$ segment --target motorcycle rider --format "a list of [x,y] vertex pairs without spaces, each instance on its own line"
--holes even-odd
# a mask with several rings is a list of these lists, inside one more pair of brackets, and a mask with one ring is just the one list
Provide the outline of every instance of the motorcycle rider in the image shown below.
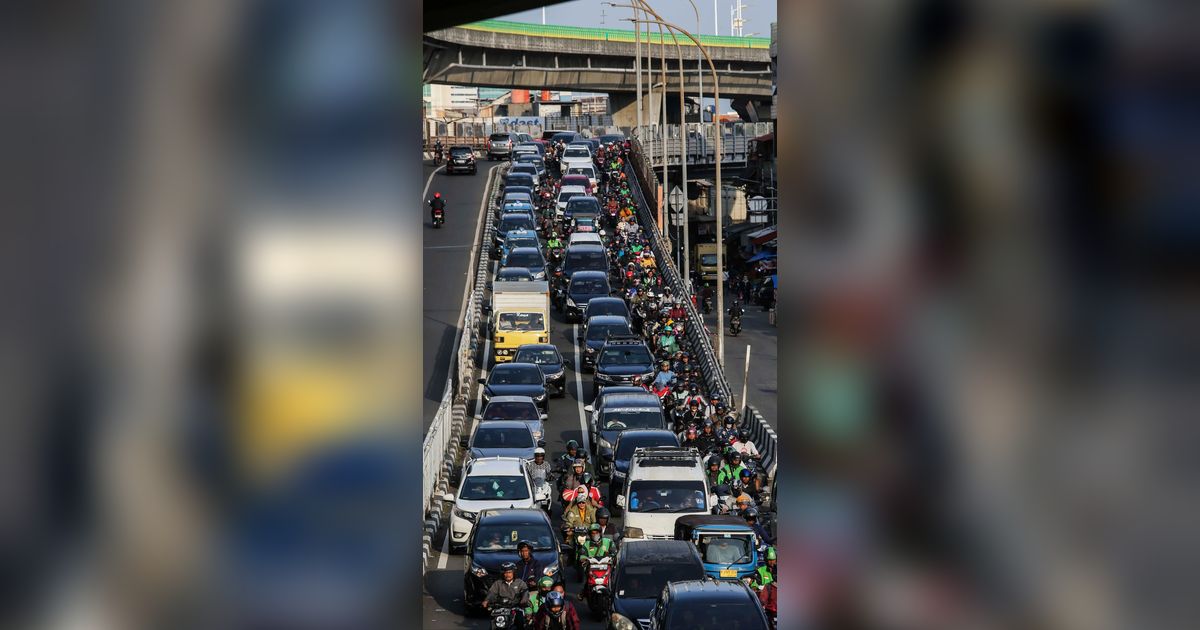
[[440,138],[436,138],[434,144],[435,164],[440,162],[441,158],[443,155],[443,146]]
[[519,579],[525,582],[530,589],[535,588],[536,580],[544,575],[544,566],[532,553],[533,547],[531,542],[527,540],[521,540],[518,544],[518,553],[520,558],[516,565],[516,574]]
[[537,590],[529,592],[529,606],[525,609],[524,613],[527,620],[531,620],[535,618],[547,596],[554,588],[554,579],[549,576],[544,576],[537,580]]
[[587,527],[595,522],[595,508],[589,503],[587,495],[580,493],[575,496],[573,504],[565,510],[563,518],[563,527],[566,532],[565,539],[570,540],[570,530],[579,527]]
[[753,529],[761,544],[770,545],[775,545],[775,540],[758,521],[758,508],[750,507],[740,512],[742,516],[746,521],[747,525]]
[[699,452],[701,445],[697,435],[699,435],[695,427],[688,427],[684,433],[681,442],[681,447],[686,448],[696,448]]
[[[510,562],[506,562],[501,565],[503,579],[495,581],[489,588],[483,603],[484,608],[489,608],[507,599],[515,606],[523,607],[528,604],[528,588],[525,581],[515,579],[516,564]],[[517,608],[516,613],[519,627],[522,614],[521,608]]]
[[564,474],[569,473],[576,459],[578,459],[578,442],[571,438],[566,445],[566,452],[560,455],[558,459],[558,470]]
[[619,528],[614,523],[610,522],[610,512],[606,507],[601,507],[596,510],[596,522],[600,525],[602,536],[612,538],[615,542],[619,537]]
[[568,503],[574,499],[574,493],[577,487],[583,484],[582,478],[585,474],[585,461],[581,458],[577,458],[572,465],[572,470],[565,476],[561,480],[561,486],[562,490],[561,495],[564,502]]
[[[585,558],[601,558],[615,555],[615,548],[612,539],[603,537],[601,525],[594,523],[589,526],[588,536],[583,545],[583,555],[578,559],[581,575],[586,573],[586,563]],[[579,596],[580,601],[585,600],[590,589],[585,578],[583,588]]]
[[545,603],[540,609],[537,617],[534,622],[534,630],[581,630],[580,619],[575,607],[558,591],[553,591],[546,596]]
[[544,447],[536,447],[534,453],[534,460],[526,462],[525,466],[532,480],[539,472],[548,482],[552,472],[551,464],[545,458],[546,453]]
[[546,246],[547,250],[559,249],[563,249],[563,244],[559,238],[559,234],[554,230],[547,239]]
[[730,319],[731,332],[733,329],[735,321],[740,330],[741,318],[744,313],[744,311],[739,301],[735,298],[728,310]]
[[718,455],[711,455],[707,460],[706,476],[710,487],[716,487],[721,474],[722,458]]
[[742,454],[744,458],[761,459],[761,455],[754,444],[751,440],[750,429],[743,427],[737,431],[737,440],[732,443],[733,448]]
[[435,192],[434,197],[428,201],[431,209],[431,222],[434,218],[434,217],[438,211],[442,211],[444,217],[445,202],[440,193],[441,192]]
[[729,455],[729,463],[722,467],[721,474],[718,479],[718,483],[728,483],[732,484],[734,480],[740,479],[741,470],[745,469],[741,462],[741,453],[734,451]]
[[766,565],[758,567],[751,582],[751,587],[758,592],[759,598],[768,617],[774,628],[777,620],[777,556],[775,547],[771,546],[766,549]]
[[660,363],[660,368],[658,373],[655,377],[653,383],[655,389],[658,390],[671,385],[674,381],[676,377],[675,373],[671,370],[669,361],[665,360]]
[[701,433],[698,437],[702,448],[702,453],[718,448],[720,444],[718,437],[714,430],[714,424],[711,419],[704,419]]
[[593,475],[589,472],[585,472],[580,476],[578,485],[574,489],[564,490],[564,499],[568,502],[574,502],[578,494],[583,494],[588,497],[590,503],[594,508],[598,508],[602,506],[602,499],[598,488],[596,487]]

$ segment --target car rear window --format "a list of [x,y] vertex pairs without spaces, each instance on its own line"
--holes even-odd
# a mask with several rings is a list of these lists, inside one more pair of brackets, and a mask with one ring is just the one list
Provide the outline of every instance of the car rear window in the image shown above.
[[494,133],[490,135],[490,139],[494,141],[499,140],[509,140],[510,138],[509,134],[505,133]]

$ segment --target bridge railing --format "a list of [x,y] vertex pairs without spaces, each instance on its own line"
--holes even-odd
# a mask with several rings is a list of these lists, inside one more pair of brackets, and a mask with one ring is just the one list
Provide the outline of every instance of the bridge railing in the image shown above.
[[[637,35],[634,30],[608,29],[554,25],[547,25],[499,20],[485,20],[460,26],[465,29],[543,37],[551,37],[634,43]],[[747,37],[708,35],[699,35],[698,39],[705,46],[733,48],[769,48],[771,39],[764,37]],[[660,35],[656,32],[641,35],[641,42],[656,45],[674,45],[674,41],[666,34]],[[690,39],[680,37],[679,44],[683,46],[695,46]]]
[[[677,124],[644,126],[639,135],[647,158],[656,166],[661,166],[665,157],[667,165],[681,165],[680,153],[684,140],[684,128]],[[748,161],[752,140],[765,134],[773,132],[774,123],[727,123],[720,126],[723,133],[721,151],[723,164],[728,163],[743,164]],[[687,145],[686,159],[689,165],[711,165],[716,163],[716,126],[711,123],[690,123],[686,125]],[[662,138],[666,135],[665,154]]]

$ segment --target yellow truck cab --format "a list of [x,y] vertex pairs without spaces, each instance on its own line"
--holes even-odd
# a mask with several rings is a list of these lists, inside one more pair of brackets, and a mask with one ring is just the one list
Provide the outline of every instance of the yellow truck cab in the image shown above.
[[715,243],[700,243],[695,246],[695,266],[701,272],[701,277],[705,280],[715,281],[717,276],[717,259],[718,245]]
[[517,350],[522,344],[549,343],[549,284],[544,281],[494,281],[489,318],[489,328],[492,340],[494,361],[498,363],[511,361]]

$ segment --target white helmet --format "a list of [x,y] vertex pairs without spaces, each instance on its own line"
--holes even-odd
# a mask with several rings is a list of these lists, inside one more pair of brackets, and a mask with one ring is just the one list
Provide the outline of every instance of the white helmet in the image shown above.
[[546,453],[545,449],[541,447],[537,447],[534,451],[534,455],[542,454],[543,455]]

